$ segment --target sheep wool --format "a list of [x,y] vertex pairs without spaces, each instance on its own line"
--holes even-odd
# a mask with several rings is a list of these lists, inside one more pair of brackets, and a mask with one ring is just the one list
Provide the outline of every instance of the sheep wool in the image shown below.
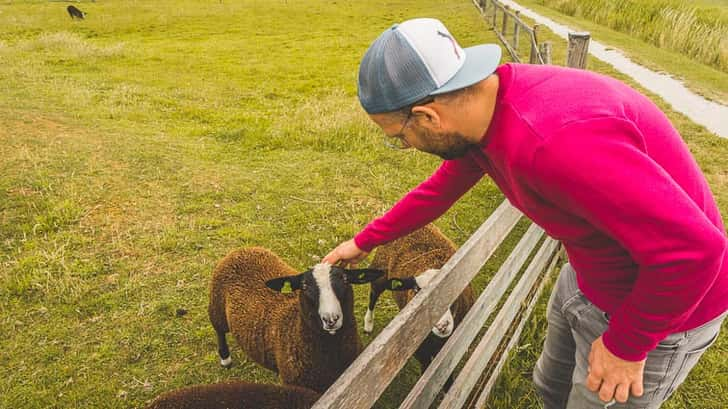
[[[452,256],[456,251],[456,246],[434,226],[430,224],[407,235],[384,245],[378,248],[370,267],[384,270],[387,274],[373,283],[369,310],[373,311],[376,300],[381,292],[385,281],[392,278],[415,277],[431,269],[440,269]],[[416,351],[415,356],[424,370],[444,345],[447,339],[436,336],[431,332]],[[450,307],[455,328],[460,323],[474,303],[475,297],[472,289],[469,284]],[[404,307],[414,295],[414,290],[392,291],[392,295],[400,310]]]
[[343,317],[342,327],[332,335],[313,324],[319,319],[309,315],[314,313],[303,308],[303,296],[299,291],[283,293],[267,288],[265,282],[271,279],[299,274],[275,254],[265,248],[253,247],[233,251],[218,263],[214,270],[211,283],[209,314],[212,325],[218,335],[221,357],[229,356],[224,334],[231,331],[238,344],[245,352],[248,358],[277,373],[283,383],[303,386],[322,393],[335,381],[354,360],[362,348],[353,311],[354,298],[351,284],[345,284],[344,297],[340,300]]
[[148,405],[145,409],[310,409],[319,398],[319,394],[306,388],[285,385],[259,384],[244,382],[226,382],[215,384],[190,386],[161,394]]

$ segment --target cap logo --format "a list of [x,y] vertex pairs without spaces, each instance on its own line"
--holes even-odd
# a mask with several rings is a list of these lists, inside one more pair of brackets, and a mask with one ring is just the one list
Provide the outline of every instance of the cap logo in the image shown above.
[[460,56],[457,50],[457,47],[454,40],[451,36],[446,33],[440,32],[442,31],[437,30],[437,33],[438,35],[448,39],[451,43],[453,47],[453,50],[458,60],[460,59]]

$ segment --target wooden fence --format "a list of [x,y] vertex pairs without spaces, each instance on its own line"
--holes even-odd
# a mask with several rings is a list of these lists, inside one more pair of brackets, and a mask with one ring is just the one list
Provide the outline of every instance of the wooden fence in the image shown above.
[[[499,39],[514,61],[519,62],[525,62],[524,58],[528,53],[528,64],[552,64],[552,44],[548,42],[538,43],[538,33],[540,25],[536,24],[530,26],[521,19],[519,11],[515,10],[497,0],[473,0],[474,4],[480,11],[484,19],[492,28]],[[566,66],[585,69],[590,35],[587,31],[580,33],[569,33],[567,58]]]
[[[559,243],[544,235],[543,230],[535,225],[531,225],[478,298],[471,309],[401,404],[399,409],[426,409],[432,406],[446,381],[465,357],[465,362],[456,375],[454,382],[437,407],[441,409],[482,408],[510,352],[518,341],[522,329],[537,301],[549,274],[559,267],[562,256]],[[321,398],[312,409],[370,409],[428,334],[432,327],[472,280],[523,215],[506,201],[502,203],[442,268],[429,285],[418,293],[381,332]],[[486,21],[491,22],[494,30],[514,60],[521,63],[521,49],[526,45],[530,63],[551,64],[551,43],[538,44],[538,25],[530,27],[521,20],[519,14],[496,0],[473,0]],[[577,33],[569,36],[568,66],[585,68],[589,33]],[[530,261],[493,320],[485,325],[506,292],[530,258]],[[525,35],[528,45],[520,40]]]
[[[420,291],[371,343],[315,405],[314,409],[343,409],[370,408],[406,363],[437,321],[475,276],[520,219],[521,213],[504,201],[469,239],[457,251],[428,286]],[[500,368],[514,345],[542,289],[545,275],[554,270],[558,262],[558,242],[546,237],[498,313],[489,326],[440,404],[439,408],[462,408],[468,399],[484,401]],[[402,403],[399,408],[429,408],[447,379],[463,357],[508,288],[544,235],[542,228],[532,224],[476,301],[472,308]],[[479,382],[487,367],[493,374],[485,384]]]
[[513,11],[508,6],[503,4],[496,0],[473,0],[474,3],[484,17],[485,21],[490,23],[495,33],[511,56],[514,61],[519,62],[524,62],[522,58],[525,53],[520,49],[523,44],[522,38],[527,42],[528,56],[528,62],[532,64],[550,64],[550,50],[551,44],[547,42],[539,44],[537,35],[539,27],[538,24],[530,26],[521,20],[519,11]]

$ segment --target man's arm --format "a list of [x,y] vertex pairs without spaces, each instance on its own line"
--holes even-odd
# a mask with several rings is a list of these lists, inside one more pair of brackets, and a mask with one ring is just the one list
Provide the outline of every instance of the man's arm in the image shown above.
[[484,170],[477,165],[470,157],[466,156],[458,159],[445,161],[429,178],[407,194],[391,209],[387,213],[371,222],[360,232],[354,237],[354,241],[359,248],[367,252],[371,251],[375,247],[403,236],[426,225],[440,216],[444,213],[485,174]]
[[334,263],[341,261],[350,265],[358,263],[375,247],[402,236],[423,226],[443,214],[448,208],[477,182],[486,172],[467,156],[459,159],[445,161],[431,177],[411,191],[383,216],[373,221],[368,225],[352,239],[342,243],[324,257],[323,262]]

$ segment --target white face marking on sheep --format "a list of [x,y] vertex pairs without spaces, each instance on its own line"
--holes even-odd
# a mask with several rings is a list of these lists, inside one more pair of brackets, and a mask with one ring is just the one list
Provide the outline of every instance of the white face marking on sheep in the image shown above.
[[[442,316],[438,322],[433,326],[432,330],[433,334],[441,338],[449,337],[452,333],[454,328],[454,320],[450,309],[448,309]],[[440,270],[436,269],[430,269],[415,277],[415,280],[420,288],[425,288]]]
[[319,306],[318,313],[322,323],[323,329],[333,335],[336,331],[342,327],[343,321],[343,317],[341,304],[334,291],[331,282],[331,265],[326,263],[316,264],[313,270],[313,275],[319,290]]
[[374,314],[373,310],[368,309],[365,315],[364,324],[364,331],[370,334],[373,330],[374,324],[373,318],[374,320]]

